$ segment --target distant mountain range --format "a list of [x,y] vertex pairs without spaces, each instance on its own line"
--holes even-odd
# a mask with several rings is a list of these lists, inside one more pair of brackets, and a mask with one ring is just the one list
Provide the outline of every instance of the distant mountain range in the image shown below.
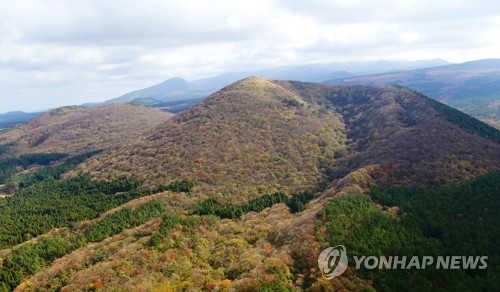
[[358,76],[353,76],[346,78],[335,78],[327,83],[338,84],[392,85],[402,85],[416,90],[428,96],[458,109],[499,128],[500,128],[500,59],[488,59],[476,61],[428,68]]
[[187,81],[178,77],[167,80],[161,83],[147,88],[136,90],[105,102],[106,103],[133,101],[141,103],[147,102],[150,104],[148,99],[154,99],[162,102],[166,102],[188,99],[193,99],[205,97],[229,84],[250,76],[260,76],[266,78],[282,80],[294,80],[306,82],[321,82],[332,79],[350,77],[358,74],[387,72],[389,71],[427,67],[444,65],[451,63],[438,59],[433,60],[411,61],[383,61],[361,62],[352,62],[287,66],[237,72],[230,72],[208,78],[192,81]]
[[18,124],[22,123],[39,115],[43,113],[42,112],[32,113],[28,113],[20,111],[15,111],[13,112],[9,112],[1,114],[0,115],[0,129],[3,129],[12,127]]
[[[189,108],[207,96],[236,81],[249,76],[259,76],[279,80],[294,80],[306,82],[320,82],[344,84],[391,85],[400,85],[412,88],[469,114],[500,129],[500,116],[498,108],[500,104],[500,60],[496,59],[481,60],[459,64],[454,64],[438,59],[418,61],[373,61],[345,62],[326,64],[316,64],[278,67],[265,69],[226,73],[212,77],[191,81],[176,77],[150,87],[133,91],[116,98],[105,101],[104,104],[120,102],[133,102],[161,109],[173,113],[178,113]],[[15,112],[0,115],[0,129],[11,127],[16,124],[24,122],[38,114]],[[83,106],[94,106],[102,103],[88,103]]]
[[189,82],[180,78],[173,78],[154,86],[129,93],[106,102],[131,101],[140,103],[170,111],[169,107],[164,107],[161,103],[190,99],[190,102],[182,102],[181,110],[188,108],[198,101],[212,93],[242,78],[250,76],[261,76],[267,78],[281,80],[294,80],[306,82],[321,82],[341,84],[392,85],[400,85],[409,87],[467,113],[500,129],[500,59],[486,59],[459,64],[453,64],[440,60],[435,60],[408,62],[391,62],[387,61],[369,62],[358,62],[293,66],[282,67],[253,71],[227,73],[213,77]]

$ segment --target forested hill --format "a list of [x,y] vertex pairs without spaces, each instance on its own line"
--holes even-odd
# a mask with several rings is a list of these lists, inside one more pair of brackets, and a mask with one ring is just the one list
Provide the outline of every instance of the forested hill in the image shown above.
[[[318,84],[248,78],[221,90],[190,109],[134,137],[122,131],[122,146],[77,156],[52,164],[66,156],[61,153],[26,154],[2,162],[12,170],[2,174],[12,195],[0,199],[0,291],[60,290],[189,291],[291,291],[374,290],[495,290],[500,272],[498,268],[499,184],[500,147],[497,131],[476,120],[406,88]],[[483,270],[370,270],[354,269],[352,255],[438,255],[466,256],[488,255],[488,268]],[[344,244],[350,257],[348,270],[341,276],[328,282],[318,268],[318,256],[323,248]],[[81,109],[64,108],[51,114],[65,124],[64,116]],[[34,163],[41,166],[19,174],[15,173]]]
[[[483,131],[484,127],[468,127],[464,124],[485,125],[471,117],[453,119],[423,96],[405,88],[321,84],[270,80],[252,77],[228,86],[187,111],[160,125],[152,134],[135,144],[101,154],[81,165],[76,173],[91,173],[98,178],[135,177],[149,186],[178,179],[185,179],[195,182],[197,192],[205,194],[221,194],[236,201],[278,191],[313,190],[324,189],[339,178],[355,179],[348,175],[356,170],[357,175],[369,175],[371,179],[388,184],[437,184],[469,178],[478,174],[498,169],[500,146],[494,137],[499,131],[493,132],[493,138]],[[129,169],[140,169],[132,174]]]
[[498,102],[500,97],[500,59],[486,59],[458,64],[454,64],[435,67],[376,74],[357,76],[328,81],[334,84],[354,84],[377,85],[400,85],[409,87],[427,95],[428,96],[460,110],[494,126],[500,129],[500,118],[498,106]]
[[159,110],[131,104],[113,104],[89,108],[74,106],[58,108],[45,113],[22,125],[0,134],[0,156],[16,155],[28,153],[58,153],[79,154],[95,150],[107,148],[123,142],[133,142],[137,136],[171,117],[172,115]]

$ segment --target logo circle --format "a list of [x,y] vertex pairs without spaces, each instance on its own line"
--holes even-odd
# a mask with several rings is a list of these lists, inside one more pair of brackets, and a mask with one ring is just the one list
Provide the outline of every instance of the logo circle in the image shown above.
[[318,258],[318,266],[323,274],[323,277],[329,280],[334,278],[343,274],[347,268],[348,264],[348,260],[347,256],[346,249],[343,245],[339,245],[334,247],[329,247],[323,250],[320,254]]

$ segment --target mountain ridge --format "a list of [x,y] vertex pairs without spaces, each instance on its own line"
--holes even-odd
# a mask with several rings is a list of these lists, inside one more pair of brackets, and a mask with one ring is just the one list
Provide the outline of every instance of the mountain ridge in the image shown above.
[[0,115],[0,129],[9,128],[13,127],[37,116],[42,114],[42,112],[29,113],[21,111],[11,111],[13,112],[8,112],[1,114]]
[[[429,287],[456,290],[496,287],[496,269],[483,270],[470,276],[466,271],[448,270],[439,273],[409,270],[399,273],[349,268],[342,278],[328,282],[317,268],[319,253],[327,246],[345,245],[352,254],[380,254],[410,256],[421,253],[434,256],[455,255],[457,250],[469,250],[480,242],[482,247],[472,254],[485,253],[496,262],[497,198],[500,144],[497,130],[492,134],[485,124],[402,86],[336,85],[273,80],[251,77],[225,87],[183,113],[142,132],[135,143],[125,143],[45,172],[20,177],[17,192],[0,206],[3,221],[1,243],[8,249],[0,251],[0,290],[97,289],[148,290],[160,289],[225,290],[277,290],[386,289],[390,288],[423,290]],[[82,161],[80,165],[60,180],[58,175]]]
[[[431,106],[424,97],[404,88],[317,84],[288,81],[274,81],[252,76],[224,88],[189,110],[158,126],[151,134],[129,148],[125,147],[101,154],[79,168],[79,172],[89,172],[98,178],[130,176],[127,170],[133,167],[141,169],[138,175],[146,184],[167,183],[173,179],[187,179],[198,183],[198,192],[206,194],[222,193],[229,196],[242,195],[253,197],[262,192],[305,190],[318,190],[358,169],[374,166],[379,170],[390,167],[390,174],[379,171],[378,176],[387,176],[392,183],[442,183],[472,177],[481,171],[498,169],[491,161],[498,161],[499,144],[462,128],[446,119]],[[460,158],[471,162],[468,172],[458,166]],[[431,141],[445,145],[445,149],[435,149]]]

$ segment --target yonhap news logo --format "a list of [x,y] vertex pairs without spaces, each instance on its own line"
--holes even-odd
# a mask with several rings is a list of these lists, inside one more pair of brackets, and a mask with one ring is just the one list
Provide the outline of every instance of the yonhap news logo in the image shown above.
[[338,245],[338,246],[326,248],[320,254],[318,258],[318,265],[325,278],[330,280],[338,276],[342,275],[347,268],[348,264],[348,260],[347,256],[346,249],[343,245]]
[[[431,267],[438,269],[476,269],[483,270],[487,268],[487,264],[488,256],[406,256],[352,256],[355,263],[354,268],[359,269],[363,268],[368,269],[424,269]],[[318,266],[326,279],[330,280],[343,274],[347,268],[348,262],[346,248],[342,245],[326,248],[320,254],[318,258]]]

